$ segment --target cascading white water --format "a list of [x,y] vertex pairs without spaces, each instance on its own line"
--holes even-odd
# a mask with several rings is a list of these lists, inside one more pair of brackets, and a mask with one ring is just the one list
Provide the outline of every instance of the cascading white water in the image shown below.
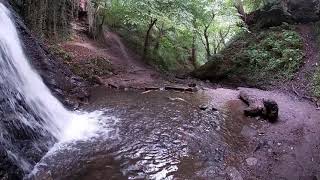
[[82,114],[71,112],[65,109],[63,105],[52,95],[50,91],[43,82],[41,78],[30,65],[23,51],[15,25],[11,17],[10,11],[2,4],[0,3],[0,62],[0,84],[8,85],[10,88],[14,88],[20,94],[13,98],[19,98],[23,99],[31,110],[42,119],[40,122],[30,122],[27,117],[21,117],[20,120],[25,125],[31,128],[35,127],[39,128],[39,127],[52,134],[56,138],[61,141],[69,140],[75,138],[80,138],[84,135],[97,129],[97,122],[92,114]]

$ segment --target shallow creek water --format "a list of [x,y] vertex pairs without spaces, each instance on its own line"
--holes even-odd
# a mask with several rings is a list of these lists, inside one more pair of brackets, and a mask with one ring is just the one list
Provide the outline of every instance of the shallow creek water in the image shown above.
[[[103,110],[107,116],[105,124],[108,133],[104,133],[87,140],[58,145],[35,167],[33,178],[38,179],[165,179],[201,179],[222,178],[226,176],[224,169],[227,165],[236,161],[232,158],[238,153],[246,150],[246,141],[242,132],[243,126],[248,126],[255,121],[244,118],[241,111],[245,104],[237,100],[237,94],[233,91],[223,90],[224,97],[220,95],[218,89],[213,93],[204,92],[188,93],[161,91],[153,91],[145,93],[137,91],[120,91],[101,88],[96,88],[94,92],[87,110]],[[198,107],[204,105],[208,106],[206,110],[202,110]],[[233,109],[233,113],[229,113],[230,108]]]
[[[208,90],[195,93],[186,93],[167,91],[153,91],[149,92],[133,91],[120,91],[101,88],[97,88],[93,91],[90,105],[84,108],[88,111],[103,110],[105,115],[103,127],[104,131],[90,139],[56,145],[38,164],[30,177],[32,179],[66,179],[89,180],[120,179],[228,179],[236,180],[249,179],[270,179],[270,174],[274,174],[274,179],[300,179],[301,175],[310,175],[311,179],[318,168],[316,164],[320,161],[313,153],[317,144],[319,144],[319,138],[305,141],[302,136],[292,136],[291,133],[302,128],[314,128],[314,124],[307,125],[305,120],[302,125],[300,119],[306,116],[298,109],[289,116],[292,106],[304,107],[303,111],[308,114],[307,109],[311,110],[312,106],[296,103],[286,107],[287,102],[295,100],[286,96],[274,95],[275,99],[279,100],[282,111],[280,124],[271,125],[264,121],[244,117],[242,111],[246,107],[238,98],[238,91],[224,89]],[[199,109],[203,105],[208,106],[206,110]],[[301,164],[307,164],[300,171]],[[286,121],[287,116],[293,121]],[[315,161],[308,164],[308,159]],[[290,152],[283,150],[288,148]],[[309,134],[313,137],[317,135]],[[318,117],[315,113],[314,118]]]

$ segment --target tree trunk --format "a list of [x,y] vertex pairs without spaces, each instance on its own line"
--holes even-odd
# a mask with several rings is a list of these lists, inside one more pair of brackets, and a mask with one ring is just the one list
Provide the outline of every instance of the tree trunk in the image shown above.
[[246,14],[244,9],[243,2],[240,0],[236,0],[235,3],[235,8],[237,9],[239,16],[246,25],[247,23],[247,14]]
[[150,24],[149,24],[147,32],[145,38],[144,47],[143,54],[143,58],[142,58],[145,62],[146,60],[146,58],[148,54],[149,42],[150,34],[152,29],[156,23],[157,21],[157,19],[151,19]]
[[159,49],[160,45],[160,42],[162,38],[165,34],[164,24],[162,24],[162,25],[159,29],[159,34],[156,40],[156,42],[153,50],[155,54],[156,53],[157,53]]
[[207,58],[208,60],[211,56],[211,54],[210,45],[208,32],[209,26],[206,26],[204,30],[205,44],[206,46]]
[[195,69],[197,69],[198,66],[197,62],[196,51],[196,38],[194,34],[193,39],[192,45],[191,56],[191,61]]

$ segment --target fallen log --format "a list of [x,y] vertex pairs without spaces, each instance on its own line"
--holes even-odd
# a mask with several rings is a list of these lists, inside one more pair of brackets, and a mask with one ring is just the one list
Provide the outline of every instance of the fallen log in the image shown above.
[[274,100],[270,99],[265,99],[257,97],[253,95],[249,95],[248,93],[244,91],[240,91],[239,98],[248,105],[248,107],[244,109],[244,114],[249,117],[261,117],[271,122],[276,122],[278,119],[279,108],[277,103]]
[[145,90],[146,91],[159,90],[162,88],[156,87],[146,87],[144,88]]
[[242,91],[240,91],[240,99],[248,105],[248,106],[244,111],[244,113],[246,116],[255,117],[261,116],[264,110],[264,106],[263,102],[255,97],[251,96],[249,96],[246,92]]
[[169,91],[170,90],[184,92],[196,92],[197,90],[197,88],[195,87],[191,87],[175,86],[166,86],[162,88],[158,87],[149,87],[143,88],[147,91],[152,90],[165,90]]
[[185,92],[185,91],[190,92],[194,92],[198,90],[194,87],[186,87],[172,86],[167,86],[163,89],[167,90],[171,90]]

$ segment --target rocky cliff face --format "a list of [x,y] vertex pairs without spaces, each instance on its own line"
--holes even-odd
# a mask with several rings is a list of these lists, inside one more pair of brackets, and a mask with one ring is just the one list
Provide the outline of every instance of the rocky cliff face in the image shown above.
[[303,23],[314,22],[320,20],[320,14],[319,16],[320,8],[320,0],[279,0],[268,4],[262,8],[251,13],[247,15],[246,22],[250,28],[256,28],[254,29],[264,28],[281,25],[283,22],[292,23]]
[[[32,128],[22,123],[20,119],[22,115],[29,117],[25,118],[30,122],[36,121],[41,123],[41,118],[36,114],[30,110],[23,99],[19,98],[19,93],[9,87],[5,84],[0,82],[0,129],[1,133],[0,138],[0,179],[9,180],[22,179],[23,176],[31,170],[33,165],[38,162],[41,158],[55,142],[55,139],[48,134],[50,133],[39,133],[42,131],[36,128]],[[85,100],[86,96],[85,85],[80,78],[74,76],[68,68],[62,64],[62,60],[52,56],[41,42],[37,40],[24,24],[22,20],[17,14],[13,12],[13,9],[6,0],[0,0],[0,4],[1,2],[11,10],[17,27],[20,34],[20,40],[24,46],[24,50],[33,67],[37,69],[45,83],[51,90],[55,96],[61,100],[66,105],[72,106],[72,102],[78,99]],[[0,56],[3,55],[2,58],[6,58],[0,48]],[[25,158],[20,160],[20,156]]]
[[[20,39],[24,47],[25,52],[31,63],[36,69],[40,74],[46,84],[57,97],[67,105],[69,105],[74,100],[85,100],[87,95],[85,88],[84,89],[85,85],[82,79],[72,74],[72,72],[63,64],[63,60],[59,58],[54,56],[49,52],[44,44],[38,39],[34,35],[27,27],[24,23],[24,21],[19,17],[17,13],[13,13],[14,18],[18,29],[20,34]],[[5,0],[1,0],[10,8],[13,12],[13,8]]]
[[285,4],[287,8],[285,9],[292,17],[295,21],[300,22],[304,22],[317,21],[320,19],[319,13],[320,9],[320,1],[318,0],[290,0]]
[[68,37],[70,33],[70,29],[71,27],[70,23],[72,19],[77,17],[80,6],[80,0],[56,0],[52,1],[44,0],[10,0],[11,5],[13,5],[14,9],[22,16],[29,29],[35,34],[39,37],[44,37],[57,40],[64,39]]

